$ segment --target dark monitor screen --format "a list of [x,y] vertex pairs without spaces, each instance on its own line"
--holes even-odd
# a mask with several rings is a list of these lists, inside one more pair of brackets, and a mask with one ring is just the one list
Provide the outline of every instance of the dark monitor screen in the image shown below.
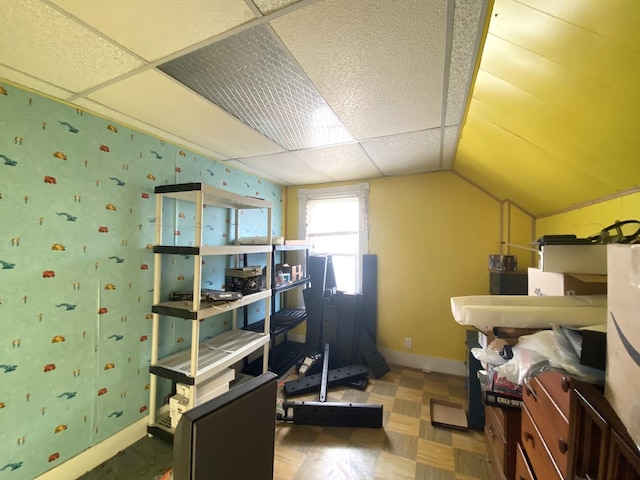
[[179,422],[174,435],[174,480],[219,480],[233,479],[272,480],[273,476],[275,436],[277,377],[270,371],[254,378],[222,395],[184,413]]

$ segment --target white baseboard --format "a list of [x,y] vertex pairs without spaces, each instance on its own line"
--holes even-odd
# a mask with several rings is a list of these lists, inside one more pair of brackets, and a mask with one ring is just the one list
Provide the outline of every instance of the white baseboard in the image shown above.
[[[387,363],[394,365],[417,369],[427,372],[434,372],[460,376],[467,376],[467,370],[464,362],[436,357],[425,356],[421,355],[384,349],[380,349],[380,353],[384,356]],[[301,343],[305,342],[305,335],[289,333],[289,340]]]
[[417,369],[426,372],[433,372],[466,377],[467,375],[467,370],[463,361],[452,360],[437,357],[433,357],[384,349],[380,349],[380,353],[384,356],[387,363],[393,365],[402,366]]
[[34,480],[66,480],[77,478],[106,461],[142,438],[147,434],[148,417],[144,417],[128,427],[120,431],[96,445],[71,458],[57,467],[44,473]]

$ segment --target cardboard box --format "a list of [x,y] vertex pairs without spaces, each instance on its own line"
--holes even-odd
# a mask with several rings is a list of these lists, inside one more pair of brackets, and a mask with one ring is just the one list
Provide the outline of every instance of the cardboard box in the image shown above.
[[610,244],[608,248],[608,290],[607,361],[605,383],[605,397],[626,427],[634,442],[640,447],[640,285],[640,245]]
[[544,245],[540,247],[539,256],[539,269],[545,272],[594,274],[607,275],[607,245]]
[[302,265],[292,265],[291,268],[291,279],[292,281],[301,280],[303,277],[303,272]]
[[603,295],[607,293],[607,275],[546,272],[536,268],[528,268],[528,295],[545,296],[586,295]]
[[487,370],[478,370],[478,379],[480,384],[483,404],[503,408],[521,408],[523,402],[522,397],[522,386],[514,386],[503,390],[500,384],[496,384],[496,376],[495,367],[491,365],[487,365]]
[[[302,265],[290,265],[286,263],[282,264],[276,264],[275,270],[276,276],[276,284],[278,284],[278,279],[282,276],[284,283],[299,280],[303,278],[303,272]],[[288,275],[288,281],[286,279]]]
[[486,405],[504,408],[514,408],[519,409],[522,407],[523,403],[522,397],[498,392],[490,391],[483,391],[483,400]]
[[466,431],[468,430],[468,420],[467,415],[461,404],[437,399],[430,399],[430,408],[431,426],[450,428],[457,430]]

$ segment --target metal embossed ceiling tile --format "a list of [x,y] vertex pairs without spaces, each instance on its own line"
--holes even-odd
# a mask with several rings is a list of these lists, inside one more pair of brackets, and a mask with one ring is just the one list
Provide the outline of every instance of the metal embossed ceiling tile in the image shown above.
[[258,25],[161,65],[158,68],[288,150],[296,150],[354,141],[352,137],[298,65],[275,37],[270,28],[264,25]]

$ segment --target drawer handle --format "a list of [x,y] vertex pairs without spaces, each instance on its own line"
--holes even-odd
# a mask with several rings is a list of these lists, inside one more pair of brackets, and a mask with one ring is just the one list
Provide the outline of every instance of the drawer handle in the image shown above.
[[534,439],[533,435],[529,432],[524,432],[524,437],[525,441],[529,441],[533,444],[534,443]]
[[526,385],[525,387],[525,391],[527,395],[532,397],[536,403],[538,400],[537,395],[533,389],[530,385]]
[[570,388],[570,379],[565,376],[563,376],[561,382],[561,387],[564,392],[568,392]]
[[568,445],[566,441],[562,438],[561,437],[558,441],[558,444],[559,450],[561,454],[565,454],[566,453],[568,449]]
[[492,438],[495,437],[495,433],[493,427],[494,426],[489,426],[488,432]]

